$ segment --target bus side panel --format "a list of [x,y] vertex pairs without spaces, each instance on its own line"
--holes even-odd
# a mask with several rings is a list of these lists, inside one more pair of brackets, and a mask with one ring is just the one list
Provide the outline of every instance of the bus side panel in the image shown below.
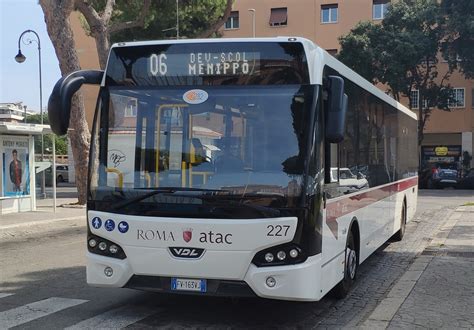
[[348,233],[344,234],[342,228],[347,228],[351,220],[349,216],[334,219],[335,214],[333,212],[334,210],[328,205],[323,215],[322,234],[322,249],[321,284],[322,295],[326,294],[338,283],[343,279],[345,252],[345,246]]

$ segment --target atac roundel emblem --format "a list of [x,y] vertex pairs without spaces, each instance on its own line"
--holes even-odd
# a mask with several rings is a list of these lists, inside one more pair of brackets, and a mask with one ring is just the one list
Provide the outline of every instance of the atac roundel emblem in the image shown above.
[[192,237],[192,229],[190,228],[185,228],[187,229],[183,229],[183,238],[185,242],[187,242],[191,241]]

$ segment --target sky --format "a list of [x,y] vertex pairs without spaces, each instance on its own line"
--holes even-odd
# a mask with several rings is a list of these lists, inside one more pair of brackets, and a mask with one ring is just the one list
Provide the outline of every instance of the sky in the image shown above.
[[[58,61],[51,42],[47,33],[43,12],[37,0],[0,0],[0,103],[23,101],[28,110],[39,112],[40,107],[38,57],[38,48],[35,42],[29,45],[20,44],[21,50],[26,57],[26,61],[20,64],[13,59],[18,52],[18,39],[22,32],[29,29],[37,32],[41,41],[41,51],[43,98],[43,109],[46,109],[49,96],[55,83],[61,76]],[[33,33],[24,34],[24,40],[37,38]]]

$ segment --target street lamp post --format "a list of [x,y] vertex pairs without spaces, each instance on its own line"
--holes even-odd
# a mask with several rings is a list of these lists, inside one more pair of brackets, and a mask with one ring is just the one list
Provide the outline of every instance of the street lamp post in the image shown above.
[[176,0],[176,23],[175,27],[168,28],[163,30],[161,30],[161,32],[165,32],[173,30],[176,30],[176,38],[178,41],[179,37],[179,3],[178,1],[180,0]]
[[252,8],[248,9],[248,11],[252,13],[252,30],[253,38],[257,37],[256,36],[255,25],[255,16],[256,10]]
[[[15,60],[19,63],[23,63],[27,58],[22,54],[21,49],[21,40],[25,45],[29,45],[33,42],[36,42],[38,46],[39,71],[39,90],[40,110],[41,124],[44,125],[43,116],[42,93],[42,81],[41,58],[41,44],[39,35],[33,30],[26,30],[19,35],[18,44],[18,53],[15,57]],[[45,174],[42,170],[41,181],[41,193],[43,198],[46,198],[45,187]],[[41,137],[41,161],[44,161],[44,137],[42,132]],[[32,39],[22,39],[28,33],[32,33],[36,36],[36,40]]]

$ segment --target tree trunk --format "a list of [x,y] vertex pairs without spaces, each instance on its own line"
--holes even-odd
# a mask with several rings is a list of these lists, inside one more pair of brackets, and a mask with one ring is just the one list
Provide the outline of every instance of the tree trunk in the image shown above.
[[[39,0],[39,2],[44,13],[48,34],[53,44],[58,59],[62,76],[74,71],[80,70],[79,62],[73,38],[73,35],[69,19],[71,13],[74,7],[74,1]],[[76,183],[78,192],[78,203],[82,205],[86,203],[87,189],[87,174],[90,139],[90,135],[85,117],[84,105],[82,95],[79,91],[73,98],[71,106],[70,129],[68,133],[71,143],[72,150],[74,158]]]
[[108,28],[102,25],[100,27],[94,30],[91,29],[91,34],[94,38],[96,43],[96,47],[98,54],[100,68],[104,71],[107,62],[110,45],[110,38]]

